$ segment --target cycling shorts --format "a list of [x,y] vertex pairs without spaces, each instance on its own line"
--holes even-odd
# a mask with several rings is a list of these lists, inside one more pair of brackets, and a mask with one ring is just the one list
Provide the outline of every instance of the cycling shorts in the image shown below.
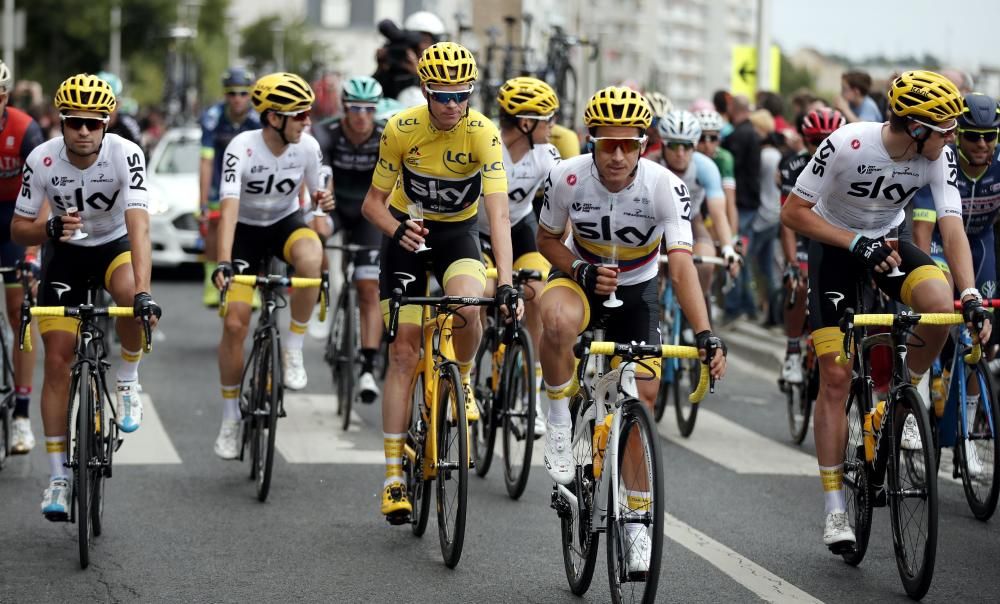
[[828,245],[812,240],[809,245],[809,318],[813,341],[818,355],[839,352],[843,339],[838,323],[847,308],[859,309],[857,297],[859,282],[872,276],[879,289],[895,301],[912,306],[912,290],[922,282],[929,280],[940,280],[946,282],[943,272],[928,255],[908,241],[900,240],[898,252],[902,260],[900,269],[905,275],[898,277],[889,277],[884,273],[870,271],[847,249]]
[[[543,280],[546,279],[551,266],[547,260],[538,252],[536,239],[537,235],[537,220],[533,214],[529,214],[511,228],[511,235],[512,255],[514,259],[513,270],[517,271],[523,269],[540,271]],[[490,235],[480,232],[479,238],[485,264],[489,268],[495,268],[495,259],[493,255]]]
[[[317,246],[321,246],[319,238],[315,231],[307,227],[300,212],[295,212],[275,223],[267,226],[257,226],[237,223],[234,236],[231,256],[234,269],[237,274],[258,274],[272,258],[278,258],[291,265],[291,247],[300,240],[307,239],[315,241]],[[253,287],[234,283],[230,285],[227,298],[229,302],[239,302],[251,304],[253,296]]]
[[[642,342],[653,345],[661,345],[659,324],[660,312],[658,277],[640,283],[627,286],[619,286],[616,291],[616,297],[623,302],[622,306],[613,309],[604,307],[603,303],[609,297],[585,293],[579,284],[567,274],[554,269],[549,276],[542,295],[555,288],[566,288],[573,292],[580,298],[584,308],[583,319],[576,330],[581,333],[591,328],[602,315],[606,316],[604,340],[619,342]],[[637,365],[636,372],[641,373],[660,375],[661,360],[656,358],[642,361],[649,369]]]
[[[127,236],[93,247],[78,246],[63,242],[50,242],[43,247],[41,273],[38,291],[38,305],[43,306],[73,306],[87,303],[88,290],[94,287],[102,287],[110,292],[111,275],[120,267],[127,265],[131,268],[131,248]],[[77,318],[65,317],[40,317],[39,322],[39,331],[44,334],[50,331],[64,331],[76,334],[79,322]]]
[[344,211],[339,204],[330,215],[333,225],[333,234],[346,229],[344,243],[377,248],[372,250],[353,252],[354,271],[353,280],[377,280],[379,276],[379,265],[381,238],[381,233],[376,227],[357,212]]
[[[428,280],[428,271],[432,272],[443,288],[447,289],[447,283],[451,278],[461,275],[471,276],[480,283],[484,291],[486,282],[485,271],[478,239],[477,216],[462,221],[452,222],[425,221],[424,226],[429,232],[425,239],[425,245],[431,250],[420,253],[411,252],[403,248],[389,237],[383,236],[381,252],[381,268],[379,276],[380,299],[384,320],[388,326],[389,304],[393,289],[400,288],[405,296],[423,296],[427,294]],[[399,323],[417,325],[422,323],[423,306],[415,305],[405,305],[400,308]],[[403,221],[407,216],[391,206],[388,211],[398,220]]]

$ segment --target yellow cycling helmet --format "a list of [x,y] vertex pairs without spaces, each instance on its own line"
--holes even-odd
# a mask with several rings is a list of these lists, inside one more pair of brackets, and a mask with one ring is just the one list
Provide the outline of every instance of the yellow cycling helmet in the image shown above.
[[259,113],[269,110],[280,112],[298,112],[310,109],[315,100],[314,92],[308,83],[298,75],[285,72],[279,72],[262,76],[254,85],[251,96],[254,108]]
[[435,84],[452,85],[470,83],[478,79],[478,71],[475,59],[469,50],[463,46],[452,42],[440,42],[427,47],[418,60],[417,72],[422,84]]
[[963,112],[963,98],[955,84],[945,77],[937,73],[924,70],[906,71],[894,80],[888,92],[889,107],[896,116],[927,120],[938,123],[957,118]]
[[652,119],[652,113],[648,103],[643,96],[634,90],[624,87],[610,86],[597,91],[591,98],[587,105],[584,115],[584,120],[586,127],[591,128],[603,126],[637,127],[644,130],[650,127]]
[[555,92],[550,85],[539,79],[532,77],[515,77],[504,83],[498,91],[497,100],[501,110],[511,115],[531,114],[545,116],[554,113],[559,107],[559,102]]
[[109,114],[116,108],[116,98],[110,84],[94,75],[81,73],[68,78],[59,85],[54,97],[54,106],[61,111],[73,110],[80,111],[88,111]]

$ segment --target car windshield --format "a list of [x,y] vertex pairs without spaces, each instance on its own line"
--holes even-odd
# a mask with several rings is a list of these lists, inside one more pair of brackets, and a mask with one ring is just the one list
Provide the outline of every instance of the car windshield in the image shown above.
[[155,173],[162,174],[198,174],[200,158],[200,142],[193,138],[180,138],[167,142],[160,160],[155,169]]

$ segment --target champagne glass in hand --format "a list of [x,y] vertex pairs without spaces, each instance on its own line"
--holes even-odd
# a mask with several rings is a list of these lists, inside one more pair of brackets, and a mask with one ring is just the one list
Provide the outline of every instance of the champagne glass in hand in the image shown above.
[[[75,230],[70,238],[70,241],[76,241],[81,240],[87,238],[88,234],[82,231],[82,230]],[[68,205],[65,210],[67,216],[75,216],[78,212],[78,208],[74,205]],[[81,227],[82,225],[82,217],[81,219]]]
[[[601,257],[601,266],[607,268],[612,268],[617,274],[618,270],[617,246],[612,246],[611,257]],[[607,308],[617,308],[622,306],[623,302],[616,297],[616,293],[612,291],[607,300],[603,302],[603,306]]]
[[[423,209],[421,203],[407,203],[407,211],[410,219],[422,232],[424,221]],[[422,242],[414,252],[418,253],[427,251],[433,248],[426,247],[426,243]]]
[[[898,227],[892,227],[887,233],[884,238],[889,247],[898,254],[899,242],[899,231]],[[888,277],[896,277],[905,276],[904,272],[900,271],[897,265],[894,269],[885,275]]]
[[[319,169],[319,185],[318,190],[321,191],[330,192],[330,185],[332,181],[332,167],[323,164]],[[317,217],[326,216],[327,214],[320,206],[314,195],[313,194],[314,206],[312,215]]]

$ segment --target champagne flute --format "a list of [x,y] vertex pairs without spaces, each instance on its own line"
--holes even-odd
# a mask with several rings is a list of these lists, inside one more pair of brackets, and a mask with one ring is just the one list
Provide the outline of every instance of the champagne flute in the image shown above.
[[[88,237],[88,234],[82,231],[83,230],[75,230],[70,238],[70,241],[76,241],[84,239]],[[75,216],[78,212],[78,208],[74,205],[68,205],[65,210],[67,216]]]
[[[617,274],[618,270],[617,244],[611,244],[611,257],[601,257],[601,266],[604,267],[613,269]],[[607,308],[617,308],[622,306],[623,302],[616,297],[616,293],[613,290],[610,294],[608,299],[603,302],[603,306]]]
[[[884,238],[888,246],[894,251],[898,253],[899,239],[899,231],[898,227],[892,227],[886,234]],[[894,269],[885,275],[888,277],[896,277],[905,276],[904,272],[900,271],[897,265]]]
[[[332,172],[332,167],[325,165],[321,165],[318,172],[319,178],[319,185],[318,190],[330,192],[330,186],[333,177]],[[312,216],[322,217],[328,214],[322,210],[314,195],[314,208],[312,212]]]
[[[418,228],[422,230],[423,229],[424,217],[422,205],[418,202],[412,202],[407,204],[407,210],[410,220],[415,223]],[[425,252],[431,249],[423,241],[415,251],[417,253]]]

